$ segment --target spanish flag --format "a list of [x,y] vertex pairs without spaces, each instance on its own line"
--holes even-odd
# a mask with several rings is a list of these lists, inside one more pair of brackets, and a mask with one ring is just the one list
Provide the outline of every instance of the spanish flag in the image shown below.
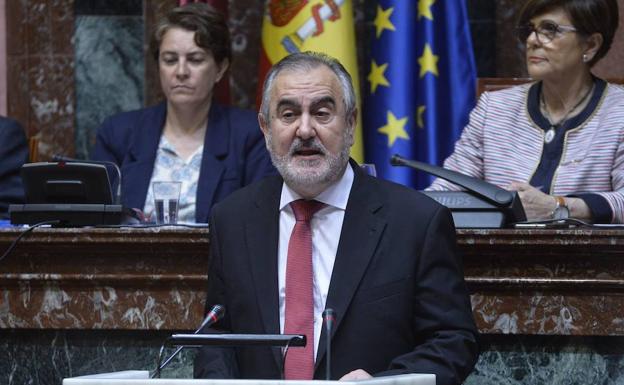
[[339,60],[351,75],[356,93],[358,110],[357,125],[355,135],[355,143],[351,150],[351,156],[358,162],[363,162],[363,146],[361,124],[359,77],[358,73],[352,0],[268,0],[265,9],[262,28],[262,46],[260,62],[257,106],[260,106],[261,90],[263,82],[268,71],[272,65],[290,53],[309,51],[323,52]]

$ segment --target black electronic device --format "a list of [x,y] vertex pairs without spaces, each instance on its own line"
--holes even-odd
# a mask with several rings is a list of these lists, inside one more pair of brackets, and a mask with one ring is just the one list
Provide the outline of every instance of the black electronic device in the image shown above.
[[208,346],[231,347],[256,346],[300,347],[306,347],[306,335],[282,334],[173,334],[164,342],[168,346],[182,346],[193,347]]
[[[306,347],[307,340],[305,335],[291,334],[172,334],[165,342],[166,346],[190,347],[197,348],[202,346],[223,347],[277,347],[284,348],[279,350],[282,355],[282,364],[280,370],[282,379],[284,379],[284,368],[287,352],[290,347]],[[159,369],[151,377],[157,377],[161,374]],[[162,367],[159,364],[158,368]]]
[[526,221],[526,216],[517,192],[508,191],[485,181],[454,171],[420,162],[406,159],[396,154],[389,160],[393,166],[405,166],[429,173],[465,188],[468,191],[421,191],[450,209],[456,228],[499,228],[508,226],[514,223]]
[[123,222],[126,213],[119,204],[113,204],[113,196],[109,181],[108,173],[104,165],[85,162],[65,162],[43,162],[24,164],[21,169],[21,175],[25,193],[26,203],[21,205],[10,205],[9,213],[12,224],[32,224],[52,220],[60,220],[59,226],[117,225]]
[[69,204],[113,204],[113,197],[106,167],[100,164],[72,162],[59,162],[41,162],[24,164],[20,170],[25,192],[26,202],[32,204],[56,203]]

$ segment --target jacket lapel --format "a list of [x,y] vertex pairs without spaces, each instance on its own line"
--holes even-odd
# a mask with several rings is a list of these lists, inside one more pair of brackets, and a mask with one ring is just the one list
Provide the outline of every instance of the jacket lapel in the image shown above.
[[[349,305],[376,249],[386,224],[385,219],[380,217],[379,212],[383,205],[382,199],[370,177],[364,174],[355,163],[351,162],[354,169],[355,176],[344,218],[340,239],[326,303],[326,308],[331,308],[335,311],[336,319],[331,338],[335,334],[348,310]],[[326,333],[324,327],[321,332],[315,367],[316,369],[326,353]]]
[[[253,202],[252,208],[245,226],[245,238],[247,242],[249,263],[253,280],[252,284],[255,289],[257,297],[257,305],[260,311],[265,334],[280,334],[277,265],[279,230],[279,207],[282,179],[278,177],[269,177],[260,183],[259,188]],[[281,356],[280,349],[272,349],[277,367],[281,369]]]
[[200,223],[207,223],[210,209],[215,199],[215,194],[225,171],[222,161],[227,155],[230,137],[229,121],[221,106],[213,103],[210,109],[202,157],[202,161],[198,183],[196,206],[196,221]]
[[132,139],[126,161],[124,161],[121,171],[122,175],[122,194],[124,205],[130,208],[136,208],[143,210],[148,189],[156,159],[157,149],[165,122],[166,112],[166,105],[164,102],[153,108],[148,109],[137,125],[137,129]]

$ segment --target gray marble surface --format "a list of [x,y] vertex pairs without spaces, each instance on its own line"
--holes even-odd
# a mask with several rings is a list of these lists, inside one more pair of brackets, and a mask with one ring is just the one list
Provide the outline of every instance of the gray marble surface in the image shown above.
[[86,158],[95,141],[95,135],[97,128],[106,117],[115,113],[143,107],[144,91],[143,16],[77,16],[75,22],[75,48],[76,66],[75,70],[76,84],[76,157]]
[[483,350],[474,371],[463,384],[468,385],[579,385],[583,384],[604,385],[615,385],[624,384],[624,337],[590,337],[499,335],[497,336],[482,336]]
[[[170,333],[164,332],[136,331],[68,331],[0,330],[0,384],[60,385],[63,378],[89,374],[134,369],[153,370],[160,345]],[[602,385],[624,384],[624,337],[582,337],[497,335],[482,337],[482,353],[476,368],[466,381],[465,385],[532,385],[551,384],[579,385],[583,384]],[[163,371],[163,378],[191,378],[194,350],[186,350]]]
[[[106,372],[137,369],[154,370],[160,346],[170,333],[157,332],[97,331],[64,331],[0,330],[0,385],[61,385],[63,378]],[[163,371],[162,376],[168,378],[192,378],[192,363],[195,352],[191,350],[183,350]],[[172,354],[173,349],[166,348],[166,355]]]

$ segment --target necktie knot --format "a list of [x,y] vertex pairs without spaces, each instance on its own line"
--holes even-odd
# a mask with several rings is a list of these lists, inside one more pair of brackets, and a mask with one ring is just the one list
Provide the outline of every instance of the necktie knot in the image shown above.
[[309,222],[315,213],[321,209],[326,206],[324,203],[314,200],[305,200],[302,199],[291,202],[290,205],[294,213],[296,221],[302,221]]

